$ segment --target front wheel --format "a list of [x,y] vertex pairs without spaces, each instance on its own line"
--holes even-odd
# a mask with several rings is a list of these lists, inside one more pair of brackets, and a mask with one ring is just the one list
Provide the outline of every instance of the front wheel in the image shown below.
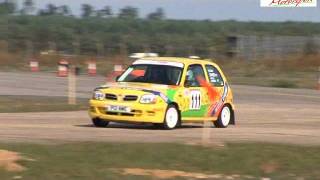
[[98,118],[94,118],[93,120],[92,118],[92,121],[95,127],[107,127],[109,123],[109,121],[106,121]]
[[180,121],[179,116],[179,112],[175,106],[173,105],[169,105],[166,112],[164,121],[163,125],[164,129],[170,129],[168,130],[176,128],[179,124]]
[[232,112],[229,106],[225,105],[222,109],[219,116],[217,121],[214,122],[215,127],[220,128],[227,128],[231,120]]

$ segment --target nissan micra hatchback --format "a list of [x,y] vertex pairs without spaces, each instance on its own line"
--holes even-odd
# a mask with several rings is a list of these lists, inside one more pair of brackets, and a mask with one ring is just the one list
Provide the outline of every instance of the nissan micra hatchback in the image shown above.
[[197,122],[212,121],[217,128],[225,128],[230,124],[235,124],[235,118],[232,92],[226,78],[218,65],[209,61],[183,58],[161,57],[154,57],[137,60],[121,75],[117,79],[115,83],[108,83],[95,89],[90,104],[89,114],[92,119],[94,125],[98,127],[106,127],[111,122],[136,123],[150,123],[168,129],[173,129],[185,122]]

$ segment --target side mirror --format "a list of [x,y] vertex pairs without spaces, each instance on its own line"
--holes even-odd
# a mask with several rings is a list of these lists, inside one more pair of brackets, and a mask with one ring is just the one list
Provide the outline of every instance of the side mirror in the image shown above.
[[120,75],[116,77],[115,80],[117,83],[118,81],[121,76],[122,75]]

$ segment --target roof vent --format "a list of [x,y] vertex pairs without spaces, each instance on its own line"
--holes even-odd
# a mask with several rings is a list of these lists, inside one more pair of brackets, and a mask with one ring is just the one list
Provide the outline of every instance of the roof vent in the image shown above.
[[189,56],[190,59],[202,59],[198,56]]
[[138,59],[148,57],[158,57],[160,56],[156,53],[134,53],[129,56],[129,57],[134,59]]

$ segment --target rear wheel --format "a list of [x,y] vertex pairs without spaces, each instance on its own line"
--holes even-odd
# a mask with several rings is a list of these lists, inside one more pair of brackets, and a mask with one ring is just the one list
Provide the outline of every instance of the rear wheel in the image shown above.
[[99,127],[107,127],[109,123],[109,121],[106,121],[98,118],[94,118],[93,120],[92,118],[92,121],[94,125],[94,126]]
[[225,128],[228,127],[229,124],[231,120],[232,112],[229,106],[225,105],[222,109],[219,116],[217,121],[214,122],[215,127],[221,128]]
[[179,112],[175,105],[169,105],[166,112],[164,121],[163,126],[166,129],[173,129],[177,127],[179,125],[180,121],[179,116]]

